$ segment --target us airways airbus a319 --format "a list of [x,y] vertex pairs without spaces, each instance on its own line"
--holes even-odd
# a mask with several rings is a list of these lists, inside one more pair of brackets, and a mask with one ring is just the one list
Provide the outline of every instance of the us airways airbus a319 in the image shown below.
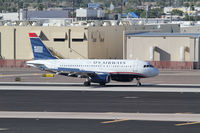
[[93,83],[98,83],[103,86],[107,83],[108,83],[112,80],[122,82],[132,82],[135,78],[137,82],[137,86],[141,86],[140,78],[146,78],[153,77],[159,74],[159,70],[152,65],[148,62],[139,60],[125,60],[97,59],[59,59],[54,56],[48,49],[37,35],[36,33],[29,33],[30,40],[34,57],[34,60],[28,61],[26,63],[27,65],[46,71],[61,75],[73,77],[84,78],[86,79],[84,83],[85,86],[90,86],[92,82]]

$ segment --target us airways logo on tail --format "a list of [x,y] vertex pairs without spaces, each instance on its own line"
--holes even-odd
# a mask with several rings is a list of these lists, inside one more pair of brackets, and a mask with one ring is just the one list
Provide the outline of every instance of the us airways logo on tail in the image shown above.
[[43,53],[43,47],[41,46],[34,46],[34,52],[39,53]]
[[36,33],[29,33],[30,41],[31,43],[34,56],[35,61],[36,60],[47,59],[57,59],[56,57],[52,55],[52,54],[49,50],[44,44],[41,40]]

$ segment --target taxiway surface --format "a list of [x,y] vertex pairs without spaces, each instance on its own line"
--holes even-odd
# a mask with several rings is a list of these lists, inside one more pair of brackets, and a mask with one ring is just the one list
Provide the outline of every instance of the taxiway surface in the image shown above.
[[[101,91],[103,90],[95,91],[50,91],[43,91],[39,90],[35,91],[22,91],[0,90],[0,111],[36,111],[59,112],[125,112],[138,113],[136,112],[145,113],[200,113],[200,93],[196,92],[185,93],[181,92],[144,92],[126,91],[128,92],[120,91]],[[20,89],[24,87],[27,89],[30,87],[26,86],[20,86]]]
[[182,125],[179,126],[178,124],[185,124],[181,122],[171,122],[149,121],[129,121],[113,122],[106,120],[88,120],[78,119],[80,120],[72,119],[61,119],[63,120],[55,119],[0,119],[0,132],[5,133],[134,133],[187,133],[199,133],[199,126],[198,124]]
[[[168,132],[185,133],[191,132],[194,133],[200,133],[200,119],[200,71],[162,71],[158,77],[141,80],[143,83],[143,87],[138,87],[133,83],[119,83],[113,82],[104,87],[94,84],[90,87],[83,87],[82,85],[83,79],[66,78],[61,76],[56,76],[53,78],[46,78],[42,77],[40,71],[27,69],[25,70],[12,70],[8,71],[0,70],[0,131],[7,133],[13,133],[17,132],[24,133],[30,132],[31,133],[42,133],[44,132],[53,133],[57,132],[62,133],[66,132],[75,133],[100,133],[104,132],[113,133],[121,133],[123,132],[130,133],[134,132],[139,133],[170,133]],[[14,82],[16,77],[20,77],[21,78],[20,82]]]

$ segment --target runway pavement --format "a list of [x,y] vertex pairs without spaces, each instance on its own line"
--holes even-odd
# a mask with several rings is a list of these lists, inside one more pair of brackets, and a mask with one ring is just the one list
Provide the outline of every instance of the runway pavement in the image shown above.
[[[13,90],[0,90],[0,111],[29,111],[62,112],[113,112],[142,113],[193,113],[197,114],[200,113],[200,92],[148,92],[126,91],[104,91],[98,88],[100,91],[84,91],[86,90],[78,91],[56,91],[54,88],[54,91],[30,90],[20,90],[22,91],[17,90],[11,91]],[[22,88],[24,87],[28,89],[30,88],[26,86],[18,86]],[[120,89],[124,89],[121,86]]]
[[104,113],[82,112],[28,112],[20,111],[22,112],[16,111],[0,111],[0,118],[22,118],[41,119],[95,119],[102,120],[100,119],[107,120],[114,120],[112,121],[107,121],[103,123],[106,123],[119,122],[131,120],[137,120],[156,121],[176,121],[181,122],[179,121],[185,122],[183,121],[191,122],[198,121],[200,124],[200,114],[193,114],[175,113],[176,114],[170,113],[116,113],[112,112]]
[[[193,133],[199,133],[200,119],[200,95],[198,85],[187,85],[191,87],[183,88],[179,86],[174,88],[170,86],[166,88],[161,86],[157,88],[153,85],[142,87],[138,87],[131,85],[111,85],[107,87],[100,87],[96,85],[89,87],[85,87],[76,84],[68,85],[64,84],[44,85],[31,86],[30,84],[19,85],[19,84],[10,86],[5,84],[0,86],[0,124],[0,131],[7,133],[15,133],[17,132],[24,133],[28,132],[33,133],[42,133],[44,132],[53,133],[57,132],[62,133],[68,132],[73,133],[100,133],[104,132],[115,133],[121,133],[123,132],[130,133],[134,132],[139,133],[171,132],[182,133],[192,132]],[[167,90],[171,88],[177,91],[174,92]],[[157,91],[152,92],[155,88]],[[143,89],[142,92],[138,90]],[[158,91],[164,89],[165,91]],[[186,91],[180,90],[178,89],[183,89]]]
[[56,91],[112,91],[135,92],[200,92],[200,84],[143,84],[142,86],[138,87],[137,86],[132,84],[133,83],[110,83],[105,86],[100,86],[97,84],[93,84],[90,86],[83,86],[83,84],[81,83],[45,83],[41,82],[37,83],[33,82],[0,82],[0,90],[37,90]]
[[[142,80],[143,86],[137,87],[133,82],[127,83],[113,82],[104,87],[94,84],[90,87],[85,87],[82,85],[83,79],[68,78],[61,76],[56,76],[53,78],[46,78],[42,77],[40,71],[31,69],[21,70],[0,70],[0,132],[11,133],[15,133],[17,132],[24,133],[28,132],[33,133],[43,133],[44,132],[53,133],[57,132],[62,133],[66,132],[75,133],[100,133],[104,132],[113,133],[120,133],[124,132],[129,133],[166,133],[170,132],[183,133],[199,133],[200,119],[200,71],[161,71],[161,74],[157,77]],[[16,76],[21,78],[21,82],[15,82]]]
[[199,133],[199,125],[195,124],[191,125],[177,126],[177,124],[183,123],[181,122],[172,122],[150,121],[131,121],[133,120],[128,121],[114,122],[106,123],[104,122],[109,122],[109,120],[98,120],[78,119],[80,120],[74,119],[0,119],[0,124],[1,122],[0,129],[1,127],[0,132],[5,133]]

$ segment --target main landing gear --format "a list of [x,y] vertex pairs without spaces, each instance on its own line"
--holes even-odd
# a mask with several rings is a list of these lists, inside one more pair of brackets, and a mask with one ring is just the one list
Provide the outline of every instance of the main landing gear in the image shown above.
[[[91,84],[91,79],[90,78],[86,78],[85,83],[84,81],[84,86],[90,86]],[[104,82],[99,83],[100,86],[105,86],[107,84]]]
[[103,82],[98,84],[101,86],[105,86],[107,84]]
[[91,84],[91,80],[88,78],[87,77],[84,83],[84,86],[90,86]]
[[136,78],[137,82],[137,85],[138,87],[141,86],[140,78]]

